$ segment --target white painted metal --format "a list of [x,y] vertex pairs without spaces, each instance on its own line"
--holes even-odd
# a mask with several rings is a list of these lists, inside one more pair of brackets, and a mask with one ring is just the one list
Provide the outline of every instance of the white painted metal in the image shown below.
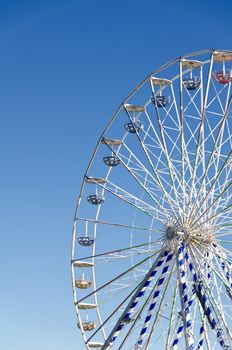
[[[74,219],[72,249],[72,275],[74,302],[77,314],[77,320],[86,348],[109,349],[108,341],[116,331],[117,337],[112,343],[113,349],[134,350],[143,324],[149,325],[142,337],[144,341],[144,349],[185,349],[191,350],[185,315],[186,302],[181,299],[185,294],[189,301],[189,311],[194,342],[194,349],[206,350],[232,349],[231,339],[232,315],[231,290],[232,270],[230,266],[232,241],[231,237],[232,217],[231,181],[232,175],[232,130],[231,83],[221,84],[214,80],[215,72],[231,67],[232,51],[206,50],[183,56],[164,65],[150,74],[121,104],[101,136],[91,158],[83,180]],[[135,294],[162,249],[171,249],[175,255],[182,240],[187,245],[190,259],[198,277],[207,276],[202,285],[208,303],[212,308],[210,316],[205,315],[200,294],[194,293],[193,273],[187,268],[189,262],[185,264],[186,293],[177,289],[177,280],[182,281],[178,265],[174,266],[162,288],[151,322],[144,322],[153,292],[158,281],[155,277],[136,306],[132,317],[124,320],[124,316],[135,298]],[[86,199],[94,187],[106,200],[98,206],[89,204]],[[121,161],[117,167],[107,167],[101,159],[107,151]],[[183,82],[188,75],[198,77],[200,83],[195,90],[188,90]],[[222,329],[222,335],[218,335],[210,325],[210,317],[218,319]],[[170,102],[162,106],[153,102],[156,96],[170,96]],[[94,244],[85,246],[78,244],[78,236],[89,236]],[[89,281],[87,290],[76,288],[78,281]],[[124,124],[130,122],[134,127],[134,133],[125,132]],[[139,132],[134,125],[138,119],[145,125]],[[227,263],[227,275],[223,275],[223,261]],[[122,321],[126,323],[124,329],[117,329]],[[86,332],[88,323],[93,330]]]

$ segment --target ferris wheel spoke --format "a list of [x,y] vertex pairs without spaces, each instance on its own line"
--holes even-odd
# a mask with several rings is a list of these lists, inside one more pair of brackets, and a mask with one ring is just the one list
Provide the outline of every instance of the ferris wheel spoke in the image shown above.
[[218,258],[224,263],[228,266],[230,266],[232,262],[229,260],[228,256],[231,256],[232,254],[232,252],[224,247],[218,244],[212,244],[214,255]]
[[[201,112],[199,108],[198,108],[196,103],[195,100],[197,96],[201,91],[202,87],[202,85],[201,83],[199,87],[196,91],[192,96],[189,91],[186,89],[187,94],[189,98],[189,102],[185,105],[187,106],[183,106],[183,113],[186,117],[187,110],[188,110],[190,106],[193,106],[196,111],[197,115],[200,116],[201,116]],[[183,86],[183,82],[182,80],[182,84]]]
[[[215,279],[216,277],[223,283],[224,287],[230,291],[231,293],[232,291],[231,286],[229,285],[227,280],[223,278],[226,276],[223,276],[222,278],[221,274],[223,271],[222,272],[222,267],[219,263],[217,260],[218,270],[217,272],[216,270],[212,265],[212,264],[210,265],[211,271],[215,274],[213,274]],[[221,263],[221,258],[220,261]]]
[[[189,149],[189,153],[190,152],[192,142],[197,148],[198,142],[198,135],[201,124],[201,115],[197,116],[196,116],[192,114],[185,114],[184,116],[184,120],[183,120],[186,131],[188,131],[189,135],[188,139],[186,141],[186,149]],[[191,125],[193,122],[197,123],[197,124],[193,130]]]
[[[172,147],[169,152],[169,156],[171,160],[172,159],[171,157],[174,152],[174,151],[182,153],[182,151],[177,145],[179,141],[178,138],[177,138],[174,143],[173,140],[169,134],[168,131],[171,131],[166,129],[168,128],[167,127],[162,131],[164,132],[164,136],[166,135],[167,142],[168,142],[172,143]],[[174,171],[173,177],[176,177],[179,186],[182,185],[181,181],[178,179],[180,179],[182,175],[181,171],[178,171],[178,168],[175,168],[175,171],[173,165],[172,168],[175,172]],[[187,153],[186,156],[187,158]],[[174,129],[170,129],[172,130]]]
[[231,217],[229,220],[229,217],[227,222],[223,222],[223,220],[220,224],[214,225],[215,232],[215,236],[216,238],[224,235],[230,235],[232,232],[231,228],[232,226]]
[[207,110],[207,115],[215,117],[215,116],[219,117],[223,117],[224,115],[224,113],[215,112],[213,111]]
[[[197,140],[196,138],[198,130],[199,132],[200,123],[200,119],[195,117],[196,116],[189,115],[185,115],[185,117],[183,121],[184,122],[183,127],[185,128],[189,135],[187,140],[185,142],[185,149],[186,155],[189,159],[190,154],[191,156],[191,152],[190,148],[192,143],[195,143],[193,144],[197,145]],[[188,160],[190,175],[191,175],[189,181],[190,182],[193,175],[193,167],[191,164],[190,160]],[[193,131],[192,128],[191,123],[197,120],[198,124],[195,128]]]
[[[153,122],[152,124],[152,119],[149,114],[147,108],[145,111],[146,121],[148,122],[148,126],[146,130],[143,131],[143,135],[142,139],[140,136],[140,141],[148,144],[152,143],[153,148],[157,148],[155,149],[160,152],[158,154],[157,156],[154,151],[154,156],[155,156],[159,164],[160,164],[163,166],[165,166],[165,162],[163,162],[159,154],[163,154],[165,152],[164,151],[160,137],[157,132],[155,127],[154,126]],[[154,166],[152,163],[152,168],[154,168]]]
[[[227,194],[229,194],[229,190],[228,192],[227,190],[226,197],[221,196],[217,204],[217,207],[226,207],[229,203],[231,200],[230,196]],[[228,173],[225,178],[223,183],[217,188],[217,192],[222,191],[224,191],[227,185],[227,184],[231,182],[231,175],[228,171]],[[214,210],[213,206],[210,211],[209,215],[211,215]]]
[[226,288],[227,293],[229,293],[229,296],[231,300],[232,292],[232,281],[231,270],[230,266],[228,266],[226,261],[222,260],[219,256],[218,258],[219,262],[218,260],[217,262],[219,266],[219,268],[223,274],[225,279],[226,283],[224,281],[224,284]]
[[[226,187],[214,200],[200,216],[198,216],[196,220],[192,223],[190,227],[194,227],[195,224],[209,211],[211,207],[215,205],[218,201],[225,193],[230,187],[232,184],[232,180]],[[218,206],[215,207],[218,208]]]
[[[147,147],[150,146],[151,150],[151,155],[152,153],[156,161],[156,169],[161,168],[159,167],[167,168],[165,150],[164,150],[162,141],[157,133],[151,120],[152,119],[149,114],[148,111],[145,112],[149,126],[146,130],[143,131],[144,135],[142,139],[143,143],[147,145]],[[172,155],[173,151],[177,149],[179,151],[180,151],[177,145],[178,143],[178,138],[174,141],[172,138],[170,141],[172,145],[172,147],[170,150],[170,156]],[[168,131],[173,130],[173,128],[167,127],[166,126],[167,131],[166,135],[169,137]],[[176,129],[174,130],[177,132],[180,130]],[[153,132],[149,132],[149,131],[149,130]]]
[[[221,259],[220,260],[230,265],[231,265],[232,261],[229,259],[232,257],[232,253],[231,250],[226,249],[226,248],[221,246],[220,249],[221,247],[220,252],[222,253],[219,253],[221,254],[217,253],[217,257]],[[215,250],[214,251],[215,253]]]
[[222,232],[223,233],[219,233],[215,234],[215,240],[216,238],[218,242],[221,243],[226,243],[230,244],[231,241],[227,240],[224,240],[231,237],[232,232],[231,230],[225,231],[227,230],[221,230],[218,232]]
[[[197,141],[195,138],[195,134],[196,136],[199,127],[195,127],[197,128],[193,131],[191,129],[191,120],[189,121],[186,120],[188,118],[185,118],[185,124],[187,131],[190,135],[188,140],[186,143],[186,151],[190,147],[192,143],[196,143],[197,145]],[[187,182],[189,188],[191,188],[192,180],[192,178],[193,176],[196,183],[196,178],[199,182],[199,178],[196,173],[195,175],[194,172],[194,167],[190,164],[189,168],[190,174],[190,178]],[[189,154],[189,156],[193,156],[193,152],[190,150],[185,152]],[[192,189],[195,190],[195,188]]]
[[[158,169],[159,177],[159,178],[162,183],[163,188],[166,188],[166,192],[169,190],[173,196],[173,187],[171,182],[170,184],[170,178],[169,173],[170,175],[169,169],[167,169],[167,165],[165,163],[161,162],[160,162],[160,158],[162,155],[161,153],[158,159],[157,157],[157,164],[158,162],[162,163],[163,168],[159,170]],[[152,156],[150,157],[155,157],[154,154],[153,150],[151,145],[147,144],[144,143],[144,147],[146,148],[148,155]],[[180,174],[180,173],[177,167],[176,170],[176,176],[178,184],[176,185],[181,188],[181,184],[179,180]],[[178,207],[177,204],[176,207]]]
[[[190,174],[189,180],[186,179],[186,184],[185,182],[186,189],[189,193],[188,197],[186,192],[186,200],[189,204],[189,198],[191,190],[194,197],[196,197],[197,190],[196,189],[200,182],[200,178],[196,175],[198,174],[196,172],[194,176],[194,169],[189,160],[188,161],[188,166],[186,170],[187,171],[189,171],[189,176]],[[184,121],[185,130],[187,126],[187,131],[190,135],[185,145],[185,155],[189,155],[188,156],[187,160],[191,154],[190,150],[188,153],[188,149],[192,143],[193,141],[196,145],[197,143],[197,139],[196,141],[195,135],[197,135],[197,130],[198,132],[199,124],[193,131],[191,126],[190,125],[192,117],[189,116],[190,122],[190,124],[187,120],[186,115]],[[199,158],[203,165],[204,163],[204,159]],[[194,182],[192,184],[192,180],[193,176],[194,178]],[[197,205],[198,203],[198,198],[197,200]]]
[[[223,117],[219,120],[216,125],[212,126],[211,125],[211,120],[208,116],[208,112],[206,113],[205,114],[205,125],[209,130],[207,137],[206,135],[203,142],[205,145],[211,141],[212,141],[213,144],[215,144],[217,135],[217,130],[220,128],[221,124],[221,119],[223,120],[224,116],[224,114],[223,113]],[[218,146],[218,144],[216,144],[215,151],[215,157],[217,157],[217,153],[216,153]],[[211,151],[207,150],[206,154],[210,156],[210,152]],[[223,123],[222,130],[224,129],[224,125]],[[219,138],[221,136],[220,134]]]
[[[220,216],[216,216],[215,220],[213,220],[212,225],[216,227],[219,226],[225,225],[229,225],[230,227],[231,221],[231,212],[229,209],[224,212],[226,213],[224,213]],[[228,232],[228,227],[227,230]]]
[[223,85],[220,89],[221,90],[217,90],[213,79],[211,79],[212,84],[214,92],[215,92],[215,95],[209,103],[206,108],[207,109],[209,109],[211,105],[216,101],[214,100],[218,100],[219,104],[219,105],[221,109],[222,114],[224,114],[224,112],[225,112],[223,107],[222,104],[220,97],[220,96],[224,90],[226,90],[227,87],[229,91],[229,87],[227,85]]
[[184,131],[183,118],[184,113],[183,108],[183,84],[182,69],[183,69],[182,65],[182,61],[180,60],[179,64],[180,78],[179,87],[180,85],[180,105],[179,112],[178,114],[177,107],[174,91],[172,86],[172,93],[174,97],[174,101],[176,108],[176,112],[178,117],[180,134],[181,152],[181,185],[183,212],[183,223],[185,219],[186,207],[186,189],[185,168],[185,164],[186,160],[187,160],[189,164],[189,160],[188,153],[186,148]]
[[[125,150],[126,149],[129,153],[130,160],[131,158],[135,164],[135,166],[139,166],[143,170],[146,175],[144,177],[149,184],[150,182],[153,187],[155,183],[156,184],[162,195],[162,200],[163,200],[165,204],[169,205],[174,215],[176,216],[176,204],[171,197],[168,192],[164,187],[164,185],[168,185],[169,187],[169,183],[164,180],[159,174],[158,171],[154,170],[155,174],[155,178],[139,160],[126,144],[124,143]],[[157,162],[159,162],[159,158],[157,158]],[[166,164],[162,164],[163,167]],[[153,155],[155,155],[154,152]]]
[[218,217],[221,214],[229,211],[232,205],[231,203],[230,205],[215,213],[209,217],[204,221],[197,225],[192,227],[193,228],[195,229],[202,226],[203,225]]
[[[159,240],[158,241],[145,243],[137,245],[111,251],[108,251],[103,253],[92,255],[82,258],[72,260],[72,263],[83,261],[91,259],[94,259],[95,263],[97,258],[117,259],[126,258],[130,258],[133,250],[135,251],[134,255],[139,255],[157,252],[161,251],[159,250],[150,249],[152,248],[149,246],[157,245],[157,243],[161,243],[163,241]],[[150,250],[140,250],[137,248],[147,247],[148,245],[149,249]],[[129,256],[128,256],[124,254],[128,252]],[[106,261],[109,262],[109,260]]]
[[[226,138],[226,136],[224,137],[225,132],[224,132],[226,124],[225,122],[222,133],[221,134],[219,143],[216,151],[215,160],[215,168],[214,166],[215,172],[215,177],[216,175],[216,174],[220,173],[221,169],[219,171],[219,166],[222,155],[223,157],[222,148],[223,150],[225,146],[226,147],[231,138],[231,135],[228,135],[230,136]],[[229,154],[230,156],[231,152],[231,150]],[[212,163],[213,165],[213,162]]]
[[[140,180],[138,177],[136,172],[132,166],[128,166],[128,160],[126,163],[124,160],[120,154],[121,153],[116,153],[108,144],[108,146],[111,150],[112,153],[119,159],[121,163],[126,169],[129,173],[144,190],[156,204],[165,214],[168,217],[170,217],[170,213],[168,213],[167,209],[161,205],[153,193],[147,184],[148,183],[147,178],[148,172],[141,162],[139,162],[140,170],[142,170],[145,175],[141,180],[141,173],[140,176]],[[138,162],[138,159],[135,160]],[[151,184],[154,186],[154,183]],[[134,157],[135,157],[134,153],[133,156]]]
[[163,212],[156,208],[143,201],[139,198],[133,195],[120,187],[112,182],[108,181],[103,185],[99,183],[96,182],[93,178],[89,177],[87,177],[87,178],[98,186],[110,193],[119,199],[129,204],[138,209],[142,212],[152,217],[155,216],[157,220],[163,222],[166,218]]
[[231,150],[229,154],[226,158],[226,159],[222,165],[220,171],[217,172],[215,177],[213,181],[210,186],[210,187],[207,191],[206,195],[205,196],[201,201],[200,205],[198,206],[197,207],[196,211],[194,212],[194,216],[196,216],[209,196],[211,192],[214,188],[214,187],[221,175],[222,175],[223,171],[231,158],[232,152]]
[[[188,207],[190,207],[192,199],[192,194],[193,196],[195,178],[197,170],[197,166],[201,147],[201,143],[202,137],[204,134],[204,122],[205,112],[208,96],[210,83],[212,71],[213,63],[213,54],[211,54],[209,70],[208,71],[208,76],[206,86],[204,99],[202,108],[201,113],[201,120],[198,133],[196,149],[195,154],[193,172],[191,178],[191,182],[189,196],[188,203]],[[197,199],[197,196],[195,196],[195,203]],[[188,217],[191,215],[191,211],[190,214]]]
[[[229,121],[231,125],[231,116],[228,115],[228,117],[226,121],[226,124],[227,134],[230,135],[229,142],[230,148],[232,148],[232,143],[231,130],[231,126],[229,125]],[[230,168],[231,170],[231,167]]]
[[[162,148],[164,152],[167,164],[171,182],[175,198],[175,199],[177,202],[179,210],[179,212],[182,212],[180,205],[176,187],[175,182],[175,180],[179,180],[179,177],[177,176],[172,163],[170,157],[168,150],[164,132],[164,127],[161,120],[157,105],[155,105],[155,109],[158,125],[158,129],[160,133],[161,142]],[[154,89],[153,91],[153,96],[154,94]]]
[[[216,186],[215,178],[218,179],[218,175],[221,175],[221,170],[224,170],[224,163],[222,166],[220,170],[219,169],[219,165],[222,155],[222,148],[227,146],[228,141],[230,140],[231,136],[229,136],[222,144],[223,133],[222,131],[220,138],[220,141],[215,152],[215,158],[212,162],[211,164],[211,168],[214,166],[215,179],[213,176],[212,179],[208,179],[208,183],[210,187],[211,197],[211,202],[213,201],[214,195],[218,190],[221,190],[221,187],[224,188],[230,174],[230,172],[227,173],[226,178],[226,179],[222,185],[221,186],[219,182],[219,185],[217,189]],[[228,158],[227,156],[225,163],[226,166],[228,164],[226,160],[230,161],[229,160],[231,153],[230,151]],[[213,180],[213,187],[211,184]],[[210,197],[209,200],[210,202]]]
[[123,272],[118,275],[112,279],[108,281],[85,296],[76,302],[76,304],[78,304],[90,297],[92,296],[101,290],[105,288],[119,279],[120,279],[124,276],[129,273],[136,268],[140,266],[147,261],[155,256],[155,255],[160,254],[160,252],[164,249],[161,249],[161,250],[154,253],[144,259],[135,265]]
[[[166,168],[170,177],[171,173],[170,172],[170,163],[168,163],[167,158],[167,149],[165,149],[165,148],[161,133],[158,133],[161,135],[158,135],[157,131],[156,131],[149,115],[148,111],[146,111],[146,113],[147,119],[149,123],[149,127],[152,131],[154,136],[152,137],[150,134],[146,133],[142,141],[139,135],[140,141],[143,145],[145,147],[145,151],[150,160],[150,164],[151,164],[154,170],[154,166],[151,157],[152,156],[157,158],[158,164],[162,164],[165,170]],[[154,145],[150,146],[150,148],[155,146],[159,148],[160,150],[160,154],[158,158],[157,157],[155,151],[154,153],[154,149],[149,149],[149,143],[145,141],[148,138],[153,141]],[[177,140],[173,142],[173,139],[169,139],[175,149],[177,148]],[[175,190],[173,182],[169,183],[171,181],[167,181],[171,189]],[[175,173],[175,177],[177,181],[179,181],[179,177]],[[166,112],[166,116],[171,114],[168,112]],[[165,158],[162,162],[161,157],[161,156]],[[179,203],[178,201],[178,207],[180,212],[180,210]],[[172,151],[171,151],[169,155],[170,157]],[[176,127],[178,128],[178,126],[176,123]],[[150,157],[149,152],[151,155]],[[180,151],[179,148],[178,151]],[[170,158],[169,156],[168,159]],[[157,175],[157,170],[156,172]],[[157,165],[156,168],[157,169]]]
[[221,243],[232,244],[232,241],[224,240],[219,240],[221,239],[217,240]]
[[77,216],[76,220],[88,222],[92,222],[93,223],[107,225],[112,226],[129,229],[137,230],[142,231],[157,232],[157,230],[153,230],[150,228],[144,227],[140,227],[132,225],[128,225],[119,223],[114,223],[109,221],[105,221],[88,218],[78,217]]
[[[149,136],[146,132],[144,139],[142,140],[139,134],[135,128],[137,136],[138,139],[142,149],[155,175],[155,177],[162,190],[165,195],[165,199],[166,197],[173,211],[175,216],[176,216],[175,210],[173,208],[173,200],[170,200],[170,195],[165,189],[159,173],[156,165],[156,167],[155,167],[153,162],[149,153],[154,157],[156,157],[155,153],[149,150],[148,145],[146,145],[145,141],[145,137]],[[154,132],[157,139],[156,143],[157,143],[160,148],[161,146],[162,152],[164,152],[163,147],[163,145],[159,142],[161,142],[156,132],[149,116],[148,112],[145,109],[145,113],[150,124],[149,126]],[[135,126],[133,121],[128,113],[127,113],[131,123]],[[173,188],[173,184],[169,185],[171,184],[168,181],[167,184],[171,189]],[[157,160],[158,164],[162,163],[160,156]],[[179,202],[177,201],[179,212],[180,213],[181,208],[180,210]],[[166,168],[166,164],[164,162],[163,164],[164,168]],[[150,134],[149,137],[151,137]]]
[[[211,162],[216,150],[216,146],[218,141],[220,138],[221,133],[224,127],[224,124],[226,120],[231,102],[232,96],[230,96],[230,98],[226,107],[226,108],[223,119],[222,120],[219,127],[216,138],[212,149],[207,163],[205,168],[205,172],[203,174],[201,178],[201,183],[202,184],[204,179],[205,179],[207,173],[210,166]],[[196,198],[198,198],[201,191],[202,185],[201,185],[199,186],[198,192],[191,209],[190,216],[192,215],[194,207],[195,207],[196,203]]]

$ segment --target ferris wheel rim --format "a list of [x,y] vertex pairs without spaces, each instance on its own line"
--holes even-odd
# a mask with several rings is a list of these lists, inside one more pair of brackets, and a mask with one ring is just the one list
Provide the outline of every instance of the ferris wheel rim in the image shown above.
[[[183,59],[195,56],[198,52],[196,53],[192,53],[185,55],[167,63],[151,73],[133,90],[131,94],[128,95],[120,105],[113,116],[110,121],[101,135],[95,148],[89,163],[85,172],[80,191],[78,198],[77,205],[74,218],[73,236],[75,236],[74,232],[75,228],[76,220],[78,220],[78,211],[82,195],[86,177],[89,177],[88,172],[94,159],[100,145],[107,131],[110,127],[113,122],[117,117],[118,113],[123,109],[125,109],[125,105],[129,98],[133,96],[143,84],[149,80],[151,76],[171,65]],[[202,53],[211,53],[211,58],[215,52],[226,52],[231,53],[232,51],[226,50],[206,50]],[[72,263],[73,263],[75,239],[75,237],[73,237],[72,246]],[[107,172],[106,181],[112,170],[110,167]],[[75,299],[75,287],[73,283],[74,301]],[[72,278],[74,275],[74,271],[72,271]],[[98,213],[95,219],[98,220]],[[85,346],[88,348],[88,341]],[[99,213],[101,208],[101,204],[99,207]],[[94,267],[92,273],[94,276]],[[84,336],[84,332],[82,329],[82,333]],[[79,320],[81,324],[81,319],[79,319]],[[73,265],[72,268],[73,270]],[[94,279],[95,281],[95,276]],[[98,310],[98,305],[97,308]]]

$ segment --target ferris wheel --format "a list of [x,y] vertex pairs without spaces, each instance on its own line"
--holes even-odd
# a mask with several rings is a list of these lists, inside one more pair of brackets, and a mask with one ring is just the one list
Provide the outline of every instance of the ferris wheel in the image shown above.
[[138,85],[119,107],[102,134],[93,153],[85,174],[81,188],[74,220],[72,248],[72,277],[74,300],[77,317],[77,325],[83,337],[83,348],[104,350],[115,349],[203,350],[232,349],[232,259],[231,255],[232,203],[231,193],[232,163],[232,110],[231,106],[232,92],[232,51],[223,50],[206,50],[185,55],[170,62],[155,70]]

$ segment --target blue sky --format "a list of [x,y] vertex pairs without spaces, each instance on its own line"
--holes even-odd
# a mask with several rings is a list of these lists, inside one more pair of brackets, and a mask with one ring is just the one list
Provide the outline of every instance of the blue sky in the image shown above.
[[0,2],[0,104],[1,126],[0,130],[1,168],[1,287],[0,347],[5,350],[73,350],[82,348],[80,337],[76,330],[76,321],[72,300],[70,262],[71,234],[76,198],[84,171],[95,144],[110,117],[126,95],[151,71],[165,62],[185,53],[208,48],[231,49],[231,15],[232,5],[230,1],[154,1],[113,0],[109,1],[50,0],[30,1],[1,1]]

